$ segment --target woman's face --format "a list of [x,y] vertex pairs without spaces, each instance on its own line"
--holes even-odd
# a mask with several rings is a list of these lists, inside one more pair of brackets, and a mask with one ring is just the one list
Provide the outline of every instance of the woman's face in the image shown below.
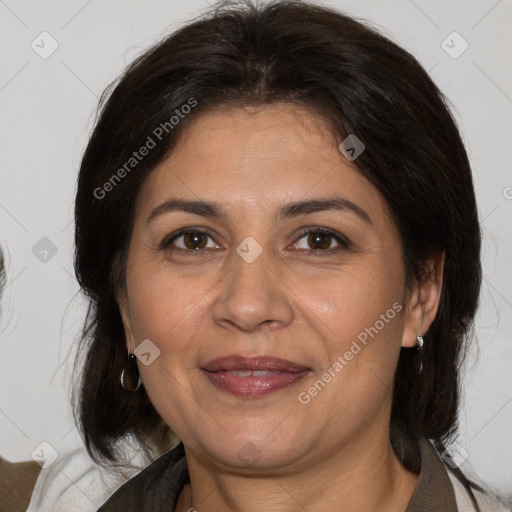
[[[210,460],[227,466],[273,468],[310,463],[336,450],[388,432],[394,370],[401,346],[413,346],[430,322],[419,303],[425,291],[406,291],[400,237],[379,192],[338,149],[337,144],[321,119],[288,103],[261,108],[209,111],[191,121],[171,156],[149,175],[140,192],[127,264],[126,296],[121,306],[129,350],[139,355],[138,363],[144,386],[158,412],[186,446]],[[192,212],[187,202],[207,202]],[[179,234],[183,228],[195,228],[199,233]],[[170,201],[180,199],[182,207]]]

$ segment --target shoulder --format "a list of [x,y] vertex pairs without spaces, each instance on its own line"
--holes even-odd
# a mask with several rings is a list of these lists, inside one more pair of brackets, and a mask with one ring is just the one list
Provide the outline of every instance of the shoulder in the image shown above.
[[446,469],[454,490],[458,508],[460,512],[472,511],[487,512],[509,512],[509,508],[502,502],[496,494],[482,484],[477,484],[468,479],[461,470],[454,469],[446,464]]
[[96,511],[98,507],[116,488],[143,468],[143,461],[136,457],[132,462],[133,466],[117,470],[112,470],[101,466],[92,461],[84,446],[61,454],[53,463],[41,471],[35,485],[27,512],[67,512],[71,510],[75,512],[91,512]]
[[417,443],[403,435],[398,436],[395,431],[394,447],[400,459],[409,470],[419,473],[419,480],[406,512],[429,510],[440,510],[454,512],[507,512],[508,508],[499,499],[495,494],[476,478],[472,481],[465,475],[473,473],[468,466],[451,464],[453,459],[440,453],[432,442],[425,437],[417,437]]
[[109,499],[96,512],[116,512],[120,510],[127,512],[141,512],[159,510],[166,507],[172,510],[177,500],[180,491],[189,479],[183,443],[180,444],[162,455],[140,472],[118,488]]

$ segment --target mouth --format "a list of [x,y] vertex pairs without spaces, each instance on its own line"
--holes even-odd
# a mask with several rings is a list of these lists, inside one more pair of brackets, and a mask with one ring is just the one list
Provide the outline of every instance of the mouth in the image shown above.
[[235,395],[253,398],[265,395],[288,387],[303,379],[306,375],[310,373],[311,369],[297,363],[283,359],[269,356],[245,357],[234,355],[216,359],[209,362],[201,368],[202,372],[215,387]]

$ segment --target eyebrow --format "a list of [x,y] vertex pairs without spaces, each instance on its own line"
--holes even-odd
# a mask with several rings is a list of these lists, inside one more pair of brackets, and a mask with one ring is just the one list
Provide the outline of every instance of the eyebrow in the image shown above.
[[[372,221],[366,211],[356,204],[349,200],[341,197],[329,197],[327,198],[322,198],[292,202],[284,205],[279,208],[275,216],[275,221],[278,222],[290,218],[322,211],[341,211],[353,213],[366,223],[373,225]],[[192,201],[175,198],[169,198],[152,210],[146,222],[149,223],[157,217],[169,212],[177,211],[181,211],[201,216],[225,220],[228,216],[226,210],[222,207],[212,202],[196,200]]]

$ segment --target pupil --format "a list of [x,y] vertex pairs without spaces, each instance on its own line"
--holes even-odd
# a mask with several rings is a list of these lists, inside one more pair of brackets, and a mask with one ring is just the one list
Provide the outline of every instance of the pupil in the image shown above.
[[[187,233],[185,236],[185,244],[188,248],[193,249],[199,249],[203,248],[205,244],[201,244],[201,237],[204,236],[200,233]],[[201,245],[198,248],[197,244]]]
[[317,249],[328,249],[330,245],[329,235],[324,234],[320,233],[316,233],[314,234],[310,234],[309,237],[309,242],[310,244],[315,246],[320,243],[320,247],[317,247]]

